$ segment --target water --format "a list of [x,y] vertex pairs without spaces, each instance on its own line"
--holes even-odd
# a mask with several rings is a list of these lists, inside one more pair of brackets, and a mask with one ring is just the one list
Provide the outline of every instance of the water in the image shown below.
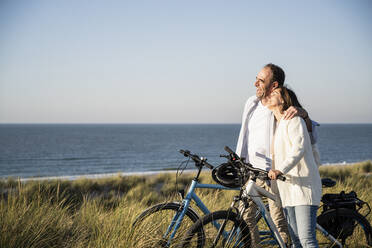
[[[225,160],[218,156],[224,153],[223,147],[227,145],[234,149],[240,128],[239,124],[166,125],[138,124],[96,124],[82,125],[52,124],[2,124],[0,128],[0,178],[12,176],[21,178],[88,175],[106,174],[120,172],[127,173],[163,171],[177,168],[183,158],[178,149],[187,149],[200,155],[207,157],[209,162],[217,165]],[[327,164],[356,162],[372,159],[372,124],[324,124],[319,127],[319,146],[322,158],[322,162]]]

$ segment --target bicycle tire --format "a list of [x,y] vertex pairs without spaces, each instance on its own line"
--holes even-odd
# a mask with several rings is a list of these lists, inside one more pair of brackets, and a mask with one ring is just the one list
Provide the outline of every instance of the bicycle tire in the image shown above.
[[[210,247],[217,235],[218,230],[213,224],[214,221],[221,225],[226,219],[227,221],[225,228],[225,237],[219,238],[217,245],[214,247],[243,247],[247,248],[251,247],[251,239],[249,229],[247,225],[244,220],[238,219],[238,215],[233,212],[225,210],[217,211],[206,215],[197,221],[189,230],[186,234],[182,242],[180,247],[184,248],[189,247],[195,247],[195,245],[199,245],[199,241],[196,236],[200,229],[203,229],[204,233],[203,247]],[[235,233],[236,230],[239,230],[240,234],[229,238],[230,233]]]
[[[139,215],[137,216],[132,225],[134,231],[138,230],[142,233],[137,233],[137,239],[135,238],[138,247],[144,248],[147,247],[151,248],[156,247],[166,247],[167,242],[170,234],[167,235],[167,237],[163,237],[164,232],[165,233],[168,226],[171,222],[176,213],[180,213],[183,207],[182,203],[178,202],[167,202],[155,205],[145,210]],[[176,235],[172,241],[171,247],[176,247],[179,243],[184,235],[191,226],[199,219],[199,215],[192,208],[188,208],[185,215],[180,227],[177,231]],[[204,235],[203,230],[199,230],[197,236],[199,241],[198,248],[202,248],[202,242]]]
[[[372,230],[370,224],[366,219],[366,218],[354,210],[345,208],[339,208],[337,209],[331,209],[326,211],[317,217],[317,223],[320,225],[335,238],[340,241],[343,246],[350,247],[372,247]],[[327,245],[327,247],[337,247],[332,242],[328,240],[317,230],[317,237],[319,245]]]

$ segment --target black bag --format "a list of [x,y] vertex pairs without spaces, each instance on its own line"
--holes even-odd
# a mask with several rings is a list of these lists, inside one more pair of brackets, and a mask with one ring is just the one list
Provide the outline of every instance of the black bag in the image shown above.
[[[358,200],[356,193],[352,190],[350,193],[346,193],[343,191],[338,194],[324,194],[321,200],[323,203],[323,209],[322,213],[323,213],[329,210],[341,208],[345,208],[349,209],[356,210],[356,207]],[[348,236],[352,235],[355,227],[355,220],[352,218],[348,218],[344,216],[337,216],[337,209],[336,212],[336,217],[332,220],[327,223],[320,224],[330,233],[334,236],[345,240]]]
[[346,208],[356,210],[356,205],[357,199],[358,201],[357,194],[353,191],[349,192],[351,193],[346,193],[342,191],[338,194],[325,194],[323,195],[321,200],[323,203],[323,212],[328,210],[331,209],[342,208]]

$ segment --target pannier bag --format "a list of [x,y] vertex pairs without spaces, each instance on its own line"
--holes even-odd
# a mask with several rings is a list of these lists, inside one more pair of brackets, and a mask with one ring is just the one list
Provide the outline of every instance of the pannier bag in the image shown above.
[[[346,193],[343,191],[338,194],[324,194],[321,200],[323,203],[323,209],[322,213],[326,212],[326,211],[334,209],[345,208],[349,209],[356,210],[356,206],[358,201],[357,194],[353,191]],[[334,236],[345,240],[348,236],[352,235],[355,227],[355,219],[342,216],[342,217],[337,215],[337,209],[335,218],[331,220],[326,223],[318,223],[325,229]]]
[[356,209],[356,205],[357,199],[358,201],[357,194],[353,191],[349,192],[351,193],[346,193],[342,191],[338,194],[325,194],[323,195],[321,200],[323,203],[323,212],[329,209],[342,208],[346,208],[355,210]]

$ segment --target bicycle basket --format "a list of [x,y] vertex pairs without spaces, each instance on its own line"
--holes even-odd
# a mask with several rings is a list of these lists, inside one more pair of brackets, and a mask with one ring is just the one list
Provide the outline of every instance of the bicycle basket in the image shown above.
[[[321,200],[323,203],[323,209],[322,213],[328,210],[341,208],[345,208],[349,209],[356,210],[356,203],[358,200],[356,193],[352,190],[350,193],[346,193],[343,191],[338,194],[324,194]],[[353,234],[353,231],[355,227],[355,220],[352,218],[348,218],[344,216],[341,217],[336,215],[334,219],[330,220],[326,223],[318,223],[322,226],[330,233],[334,236],[344,239]]]
[[246,173],[241,173],[238,166],[235,165],[231,162],[227,163],[224,163],[213,169],[212,174],[212,178],[213,178],[215,182],[226,187],[233,188],[237,188],[241,187],[245,184],[248,179],[248,177],[243,175]]

